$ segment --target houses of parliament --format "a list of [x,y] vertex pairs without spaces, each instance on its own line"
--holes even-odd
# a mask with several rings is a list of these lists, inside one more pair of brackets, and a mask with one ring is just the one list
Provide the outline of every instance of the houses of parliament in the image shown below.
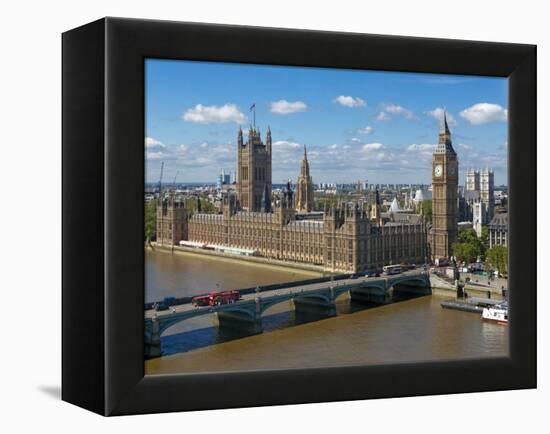
[[305,146],[295,191],[288,185],[275,200],[272,194],[272,132],[268,128],[264,142],[257,128],[250,127],[246,142],[240,128],[237,137],[237,168],[236,191],[224,196],[220,214],[210,214],[190,211],[172,195],[165,197],[161,194],[157,208],[157,243],[161,245],[179,245],[181,241],[189,243],[205,244],[252,251],[258,256],[289,262],[314,265],[328,272],[361,272],[380,269],[384,265],[401,263],[422,264],[431,260],[430,245],[440,257],[448,257],[450,245],[456,238],[456,184],[458,177],[458,164],[450,139],[450,132],[445,121],[433,159],[432,179],[434,184],[433,209],[434,227],[429,231],[423,218],[396,220],[382,213],[378,191],[371,204],[340,203],[321,212],[314,212],[313,180]]

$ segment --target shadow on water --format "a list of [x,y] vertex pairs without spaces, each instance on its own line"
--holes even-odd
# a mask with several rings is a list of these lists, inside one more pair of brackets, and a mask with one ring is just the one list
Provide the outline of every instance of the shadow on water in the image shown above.
[[[250,336],[250,333],[233,328],[221,328],[212,326],[166,336],[161,336],[161,341],[162,355],[164,356],[182,352],[186,352],[212,345],[239,339]],[[268,332],[297,325],[295,318],[294,311],[287,311],[267,316],[262,318],[262,326],[264,332]]]
[[[212,326],[161,337],[161,347],[163,356],[195,350],[212,345],[248,337],[251,333],[231,328],[220,328]],[[262,327],[264,333],[326,319],[327,315],[317,312],[298,312],[294,310],[290,310],[262,317]],[[389,302],[383,303],[359,301],[346,298],[336,303],[336,309],[337,315],[350,314],[378,307],[387,304],[409,300],[423,296],[415,294],[394,292]]]

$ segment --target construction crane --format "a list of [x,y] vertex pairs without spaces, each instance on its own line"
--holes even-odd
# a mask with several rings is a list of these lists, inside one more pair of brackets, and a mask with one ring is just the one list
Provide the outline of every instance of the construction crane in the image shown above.
[[176,171],[176,173],[173,180],[173,187],[175,191],[176,189],[176,179],[179,173],[179,171]]
[[159,193],[159,200],[162,201],[162,180],[163,176],[164,162],[162,162],[161,165],[161,167],[159,181],[158,187]]

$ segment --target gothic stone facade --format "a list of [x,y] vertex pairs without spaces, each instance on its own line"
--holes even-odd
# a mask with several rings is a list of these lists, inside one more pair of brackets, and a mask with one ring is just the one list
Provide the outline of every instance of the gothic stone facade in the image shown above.
[[[173,220],[158,225],[158,229],[178,228],[185,227],[180,233],[189,235],[183,239],[196,242],[255,250],[259,256],[286,261],[322,266],[326,271],[349,272],[357,272],[378,269],[387,264],[410,263],[420,264],[426,262],[426,229],[424,223],[410,224],[399,224],[387,223],[382,226],[371,220],[368,211],[348,205],[329,210],[324,215],[322,219],[297,219],[294,205],[291,199],[284,198],[281,204],[272,212],[250,212],[239,210],[238,201],[231,196],[225,199],[222,214],[201,214],[171,213]],[[159,239],[178,244],[179,240],[170,238],[173,232],[166,235],[161,234]]]
[[484,211],[482,215],[481,224],[488,224],[494,216],[495,199],[494,198],[494,174],[493,170],[488,168],[480,171],[471,168],[467,171],[464,195],[465,207],[464,218],[468,220],[473,219],[474,207],[477,202],[481,202]]
[[262,142],[260,133],[257,129],[250,127],[247,141],[243,141],[243,131],[239,129],[237,141],[237,191],[238,199],[243,210],[250,211],[261,211],[266,205],[265,201],[270,201],[271,196],[272,176],[272,145],[271,132],[268,127],[265,144]]
[[241,130],[238,136],[238,176],[237,195],[230,194],[224,198],[221,214],[188,213],[185,208],[170,197],[159,205],[157,213],[157,241],[161,244],[177,245],[181,240],[253,250],[260,256],[285,261],[322,266],[326,271],[347,272],[358,272],[376,269],[388,264],[411,263],[422,264],[427,260],[427,235],[426,228],[422,221],[412,224],[382,223],[378,196],[374,211],[351,204],[341,204],[336,208],[325,211],[319,219],[319,213],[297,213],[297,208],[306,211],[313,208],[312,184],[306,155],[302,163],[303,191],[298,194],[301,205],[296,207],[292,190],[287,188],[275,209],[271,211],[271,134],[268,129],[265,146],[261,141],[259,132],[250,128],[248,143],[244,143]]
[[297,180],[296,187],[296,210],[300,212],[311,212],[314,208],[314,197],[313,182],[310,173],[309,163],[307,157],[307,151],[304,144],[304,157],[301,163],[300,174]]
[[156,225],[157,243],[163,245],[176,245],[180,240],[188,239],[188,210],[185,208],[184,203],[175,201],[171,194],[168,198],[160,199],[157,205],[156,218]]
[[445,115],[444,117],[437,147],[432,158],[432,216],[431,249],[434,258],[449,258],[452,253],[452,244],[457,241],[458,219],[458,202],[457,198],[458,190],[458,162],[456,153],[452,146],[451,135]]
[[489,247],[500,246],[508,246],[508,213],[497,213],[490,222],[488,226],[488,231]]

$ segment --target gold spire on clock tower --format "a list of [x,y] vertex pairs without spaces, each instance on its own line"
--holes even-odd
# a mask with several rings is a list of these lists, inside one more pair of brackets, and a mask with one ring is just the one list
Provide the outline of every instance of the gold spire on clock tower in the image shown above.
[[448,124],[445,111],[441,124],[438,143],[432,158],[432,223],[431,240],[432,254],[433,258],[450,258],[452,254],[452,246],[457,240],[457,221],[458,165],[457,155],[452,145],[451,133]]

